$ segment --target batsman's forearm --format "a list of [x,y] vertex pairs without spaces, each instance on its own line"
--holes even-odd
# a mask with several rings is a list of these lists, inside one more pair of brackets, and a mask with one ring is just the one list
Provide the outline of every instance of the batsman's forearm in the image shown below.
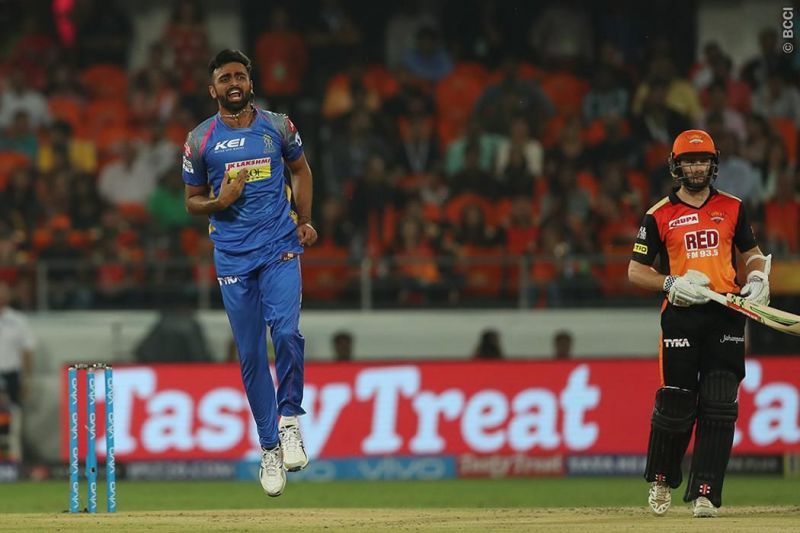
[[227,207],[220,203],[219,198],[210,198],[199,195],[190,197],[185,200],[185,204],[187,212],[194,215],[205,215],[223,210]]
[[636,286],[649,290],[656,291],[662,291],[666,276],[657,272],[650,267],[634,261],[629,262],[628,275],[629,281]]
[[311,221],[313,190],[313,179],[310,169],[306,168],[292,173],[292,190],[297,210],[299,224],[307,223]]

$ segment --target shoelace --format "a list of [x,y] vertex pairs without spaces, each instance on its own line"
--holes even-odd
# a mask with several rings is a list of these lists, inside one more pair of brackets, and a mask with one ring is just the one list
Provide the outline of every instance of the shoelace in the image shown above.
[[284,437],[284,443],[285,447],[291,449],[292,452],[302,453],[303,449],[303,446],[298,426],[285,426],[281,431]]
[[262,459],[262,465],[265,469],[269,473],[276,471],[282,467],[280,455],[280,451],[276,449],[277,450],[267,450],[263,452]]
[[659,484],[655,484],[655,498],[658,499],[666,499],[669,493],[667,486]]

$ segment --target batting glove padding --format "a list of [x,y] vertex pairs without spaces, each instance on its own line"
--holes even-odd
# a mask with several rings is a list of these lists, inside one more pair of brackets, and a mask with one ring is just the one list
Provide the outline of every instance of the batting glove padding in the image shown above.
[[709,278],[701,272],[693,270],[688,270],[685,275],[675,278],[670,286],[665,282],[665,290],[668,289],[668,298],[669,302],[678,307],[690,307],[688,306],[708,303],[710,299],[700,289],[700,287],[707,287],[710,282]]

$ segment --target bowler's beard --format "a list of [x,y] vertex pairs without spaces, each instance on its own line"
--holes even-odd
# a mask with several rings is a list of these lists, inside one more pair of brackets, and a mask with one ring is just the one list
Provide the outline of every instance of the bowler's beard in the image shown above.
[[227,94],[218,94],[217,100],[220,106],[232,114],[236,114],[237,113],[246,107],[252,102],[254,95],[252,90],[241,89],[242,93],[242,98],[238,101],[232,101],[228,99]]

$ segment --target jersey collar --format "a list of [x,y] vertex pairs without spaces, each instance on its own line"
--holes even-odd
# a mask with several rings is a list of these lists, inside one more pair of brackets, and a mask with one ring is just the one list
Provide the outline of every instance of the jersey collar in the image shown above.
[[677,195],[677,191],[679,190],[679,187],[673,188],[669,195],[670,202],[674,205],[677,204],[681,204],[694,209],[700,209],[704,207],[714,196],[718,194],[718,190],[712,186],[709,186],[710,190],[710,193],[706,200],[698,207],[689,204],[680,199]]
[[249,126],[245,127],[237,128],[232,127],[225,123],[219,111],[215,114],[215,119],[219,126],[230,131],[249,131],[253,129],[256,123],[260,118],[261,114],[260,114],[259,109],[255,104],[251,104],[255,114],[252,122]]

